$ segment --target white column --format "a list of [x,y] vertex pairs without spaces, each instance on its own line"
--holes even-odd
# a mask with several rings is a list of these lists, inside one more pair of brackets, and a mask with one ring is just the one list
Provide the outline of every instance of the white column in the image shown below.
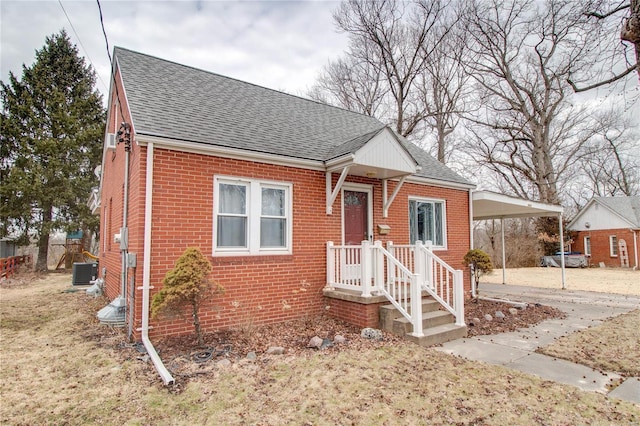
[[506,263],[505,246],[504,225],[504,218],[501,218],[501,239],[502,261],[502,284],[505,285],[506,283]]
[[565,264],[564,247],[563,224],[563,216],[561,212],[559,215],[559,230],[560,240],[561,262],[561,266],[562,286],[562,290],[566,289],[565,280]]

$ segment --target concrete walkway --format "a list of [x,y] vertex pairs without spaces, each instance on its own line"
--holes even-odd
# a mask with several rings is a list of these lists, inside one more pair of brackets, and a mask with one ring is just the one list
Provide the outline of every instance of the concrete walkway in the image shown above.
[[536,349],[547,345],[556,339],[582,329],[599,325],[605,319],[625,313],[640,307],[640,297],[567,290],[559,290],[495,284],[481,284],[481,296],[553,306],[565,312],[568,317],[560,320],[548,320],[532,327],[502,334],[460,339],[443,344],[438,350],[470,359],[507,367],[557,382],[575,386],[587,391],[601,392],[610,396],[640,404],[640,378],[628,378],[621,385],[610,391],[607,387],[611,382],[620,378],[618,374],[596,371],[589,367],[537,353]]

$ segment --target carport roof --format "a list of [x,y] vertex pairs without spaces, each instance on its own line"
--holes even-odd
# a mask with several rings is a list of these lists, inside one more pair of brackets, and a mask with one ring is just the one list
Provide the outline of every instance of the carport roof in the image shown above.
[[474,191],[472,195],[473,220],[481,220],[524,217],[533,217],[558,216],[563,213],[563,206],[549,204],[527,200],[487,191]]

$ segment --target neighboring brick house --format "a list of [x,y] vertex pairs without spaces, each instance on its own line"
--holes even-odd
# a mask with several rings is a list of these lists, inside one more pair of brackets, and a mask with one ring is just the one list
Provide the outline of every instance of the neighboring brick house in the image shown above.
[[[403,245],[425,240],[433,240],[433,252],[456,269],[462,268],[462,258],[470,247],[470,195],[474,186],[374,118],[120,48],[115,48],[99,199],[101,219],[100,265],[109,299],[123,295],[127,309],[126,320],[133,338],[138,338],[147,321],[145,291],[150,298],[161,288],[163,277],[187,247],[198,246],[213,264],[212,276],[227,292],[201,308],[202,330],[211,331],[240,325],[274,323],[324,312],[363,326],[378,325],[377,306],[383,302],[380,295],[355,299],[327,297],[329,240],[337,246],[359,245],[362,240]],[[151,320],[149,335],[157,337],[193,332],[191,321],[179,319]],[[360,260],[344,261],[338,268],[361,267]],[[392,269],[379,263],[378,273]],[[469,276],[466,270],[464,284],[469,290]],[[350,280],[345,269],[340,277]]]
[[596,266],[603,264],[609,267],[631,267],[637,270],[639,257],[638,249],[640,245],[640,197],[595,197],[591,200],[586,205],[566,227],[571,230],[578,232],[571,250],[581,252],[589,256],[591,265]]

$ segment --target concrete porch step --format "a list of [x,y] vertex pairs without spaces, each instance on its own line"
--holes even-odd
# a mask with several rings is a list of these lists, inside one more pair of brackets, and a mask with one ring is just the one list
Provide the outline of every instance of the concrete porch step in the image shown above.
[[452,323],[425,329],[423,332],[424,336],[420,337],[416,337],[410,334],[405,334],[405,338],[423,347],[427,347],[447,342],[453,340],[466,337],[467,335],[467,326],[458,326]]
[[[456,318],[448,311],[436,310],[438,311],[423,312],[422,317],[422,325],[424,330],[442,325],[454,323]],[[403,316],[393,320],[392,333],[399,335],[404,335],[413,332],[413,325]]]
[[[391,304],[384,305],[379,308],[380,327],[384,330],[390,332],[394,332],[394,320],[400,318],[404,318],[400,312]],[[438,311],[440,307],[439,303],[431,298],[422,298],[422,312],[424,313]]]
[[455,326],[455,317],[450,312],[440,309],[440,304],[431,297],[422,298],[422,316],[423,332],[424,336],[418,338],[410,334],[413,330],[413,325],[397,311],[393,305],[384,305],[379,308],[379,313],[380,327],[384,330],[404,337],[422,346],[431,346],[467,336],[467,326]]

